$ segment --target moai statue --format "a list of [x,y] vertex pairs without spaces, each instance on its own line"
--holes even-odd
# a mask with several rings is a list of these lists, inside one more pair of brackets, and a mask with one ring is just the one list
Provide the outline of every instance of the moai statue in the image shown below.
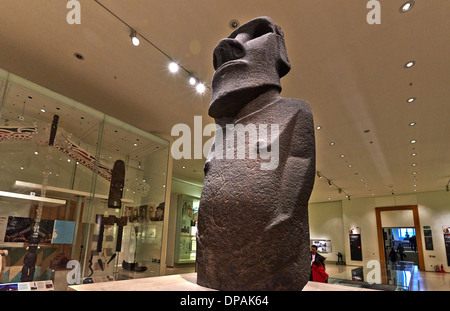
[[197,283],[202,286],[222,290],[301,290],[309,280],[310,270],[308,203],[313,187],[315,176],[315,144],[313,118],[310,106],[303,100],[282,98],[280,79],[290,71],[282,30],[269,17],[261,17],[250,21],[237,29],[227,38],[220,41],[213,54],[215,72],[212,83],[212,96],[209,113],[216,121],[216,134],[204,167],[205,175],[199,210],[197,246]]

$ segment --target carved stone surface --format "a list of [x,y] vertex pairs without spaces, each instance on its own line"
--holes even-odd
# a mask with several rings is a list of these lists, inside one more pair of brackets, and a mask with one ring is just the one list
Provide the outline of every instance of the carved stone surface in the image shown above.
[[[209,115],[215,119],[218,130],[205,164],[205,177],[199,210],[197,246],[198,285],[221,290],[301,290],[310,278],[310,257],[308,211],[308,201],[313,187],[315,175],[315,144],[312,112],[308,104],[302,100],[282,98],[280,80],[290,69],[282,31],[269,17],[259,17],[237,28],[229,37],[220,41],[214,51],[214,66],[215,70]],[[239,135],[245,132],[245,158],[239,158]]]

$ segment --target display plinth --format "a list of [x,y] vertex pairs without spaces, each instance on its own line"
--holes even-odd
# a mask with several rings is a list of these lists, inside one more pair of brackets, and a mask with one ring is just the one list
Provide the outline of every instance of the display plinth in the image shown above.
[[[118,281],[97,283],[80,285],[73,285],[68,287],[68,291],[214,291],[216,290],[197,285],[197,273],[190,273],[188,274],[173,275],[165,276],[144,278]],[[331,284],[314,282],[308,282],[302,291],[373,291],[368,289]]]

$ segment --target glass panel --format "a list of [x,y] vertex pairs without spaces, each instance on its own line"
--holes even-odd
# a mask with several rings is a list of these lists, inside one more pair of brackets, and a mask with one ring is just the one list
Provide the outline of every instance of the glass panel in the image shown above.
[[368,288],[373,289],[389,291],[406,291],[410,290],[412,277],[417,268],[417,266],[406,264],[399,265],[388,265],[386,271],[386,280],[383,282],[380,274],[378,277],[379,281],[374,280],[375,272],[374,267],[368,268],[364,266],[343,272],[328,278],[328,283],[356,287]]
[[178,197],[177,226],[175,244],[175,263],[178,264],[194,263],[196,260],[196,239],[198,216],[198,209],[200,201],[199,199],[191,196],[181,194]]
[[[129,278],[155,276],[160,274],[160,265],[166,181],[169,150],[167,141],[133,127],[16,76],[0,70],[0,169],[2,176],[0,183],[0,244],[1,268],[0,283],[16,283],[23,287],[66,290],[69,270],[65,268],[69,261],[76,261],[68,267],[72,268],[73,282],[99,282]],[[123,187],[111,182],[114,164],[119,160],[123,161],[125,172]],[[109,203],[112,188],[119,188],[119,198],[113,206]]]

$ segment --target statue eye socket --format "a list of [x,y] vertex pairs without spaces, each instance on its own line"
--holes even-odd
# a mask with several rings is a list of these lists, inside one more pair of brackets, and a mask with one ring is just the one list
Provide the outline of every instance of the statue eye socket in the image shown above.
[[271,23],[264,21],[259,20],[254,22],[247,25],[241,26],[238,33],[237,31],[233,33],[228,37],[234,39],[235,39],[239,36],[241,39],[244,38],[243,41],[248,41],[262,36],[268,33],[275,33],[275,31]]
[[274,31],[271,25],[272,24],[264,23],[259,23],[254,29],[252,36],[253,39],[256,38],[260,37],[268,33],[273,33]]

